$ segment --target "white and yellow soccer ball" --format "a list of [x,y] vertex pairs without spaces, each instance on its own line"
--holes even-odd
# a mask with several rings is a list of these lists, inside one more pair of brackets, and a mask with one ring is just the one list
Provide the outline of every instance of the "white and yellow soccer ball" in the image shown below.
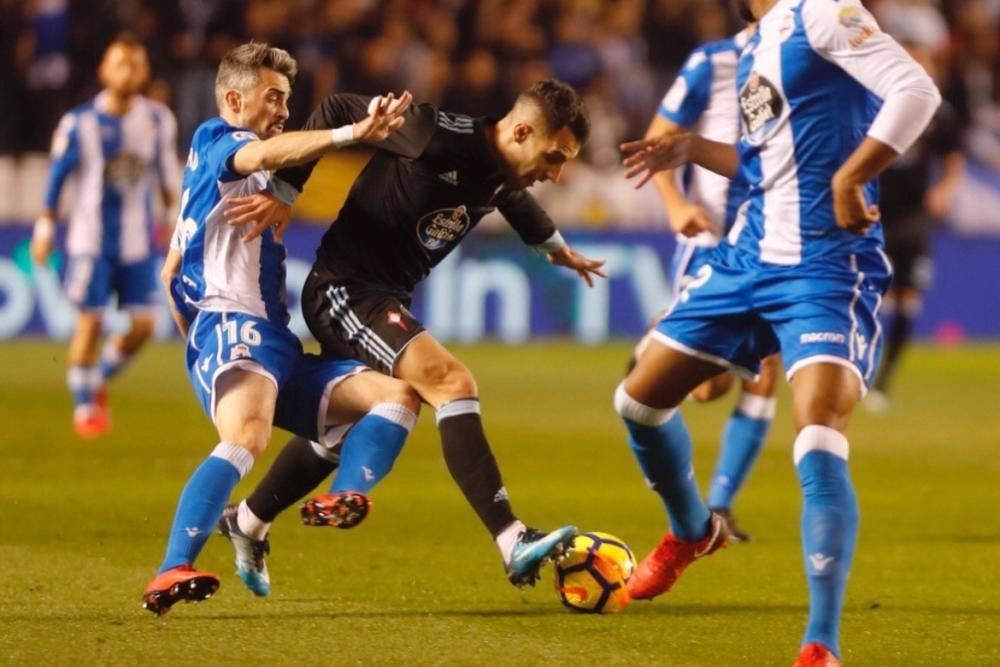
[[556,564],[555,586],[563,605],[574,611],[586,613],[616,613],[621,611],[632,601],[625,584],[635,568],[635,558],[629,547],[620,539],[607,533],[597,532],[587,532],[577,536],[570,546],[565,557]]

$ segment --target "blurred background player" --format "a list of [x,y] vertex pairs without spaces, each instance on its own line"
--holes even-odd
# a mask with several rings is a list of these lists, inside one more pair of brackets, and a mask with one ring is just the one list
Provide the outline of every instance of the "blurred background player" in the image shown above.
[[[700,270],[733,224],[737,210],[747,195],[746,182],[739,176],[731,180],[695,164],[688,164],[681,171],[667,169],[652,178],[662,200],[677,243],[672,261],[671,276],[675,300],[689,283],[697,279]],[[646,138],[691,131],[713,140],[733,144],[739,138],[739,111],[736,86],[736,67],[740,52],[756,28],[752,24],[732,37],[708,43],[694,50],[664,98],[647,132]],[[763,445],[776,409],[775,393],[780,366],[779,355],[772,355],[762,362],[759,377],[741,380],[742,394],[724,429],[718,462],[709,487],[708,506],[725,520],[733,541],[749,541],[750,535],[737,527],[732,511],[733,502]],[[727,372],[710,379],[691,392],[691,397],[700,402],[714,400],[726,394],[734,378]],[[649,343],[649,334],[637,346],[635,356],[640,355]]]
[[[62,118],[52,141],[52,163],[44,207],[35,224],[31,247],[33,260],[43,266],[53,251],[55,222],[61,190],[69,175],[76,175],[76,188],[66,241],[69,262],[66,277],[66,294],[79,310],[68,354],[68,383],[74,402],[73,424],[78,436],[87,438],[102,435],[110,426],[106,384],[130,362],[154,332],[157,293],[155,239],[167,236],[154,228],[152,200],[154,185],[158,184],[164,205],[169,211],[178,200],[179,167],[175,148],[177,123],[169,108],[140,94],[150,75],[146,49],[131,35],[119,35],[106,49],[97,72],[103,89],[93,100],[71,110]],[[127,332],[109,337],[99,352],[103,314],[112,294],[117,295],[117,307],[129,311],[132,325]]]
[[[571,86],[554,79],[530,85],[501,119],[449,113],[427,103],[413,106],[403,127],[381,144],[355,181],[341,211],[324,236],[303,291],[303,316],[326,357],[356,359],[408,383],[435,412],[446,465],[465,497],[491,535],[500,552],[509,580],[516,585],[533,584],[543,563],[568,544],[576,534],[575,526],[564,526],[549,532],[529,528],[515,515],[482,423],[478,388],[470,370],[450,352],[409,312],[412,291],[466,236],[485,215],[497,209],[526,243],[555,264],[576,272],[589,286],[604,262],[574,252],[526,188],[539,181],[558,181],[565,165],[577,156],[589,132],[589,118],[582,100]],[[332,471],[334,464],[319,460],[308,442],[293,439],[281,452],[272,469],[246,501],[268,521],[310,491]],[[338,94],[328,97],[308,118],[306,129],[334,127],[362,118],[374,101],[366,96]],[[276,187],[290,203],[302,189],[316,164],[311,163],[277,173]],[[308,524],[328,524],[323,497],[305,503]]]
[[[928,288],[934,276],[930,244],[934,223],[944,220],[965,170],[965,158],[962,151],[963,125],[956,109],[948,101],[943,101],[925,134],[880,176],[879,200],[887,254],[893,266],[894,274],[883,304],[883,319],[887,321],[883,359],[864,404],[870,411],[879,412],[890,408],[890,385],[901,355],[911,338],[914,322],[922,309],[922,293]],[[931,49],[924,44],[911,42],[903,44],[912,57],[941,85],[940,69]],[[935,167],[940,168],[935,182]]]
[[885,32],[858,0],[739,0],[741,17],[759,22],[757,31],[741,54],[736,74],[742,126],[737,146],[690,134],[663,136],[625,144],[627,177],[642,175],[640,186],[660,170],[693,161],[731,178],[741,171],[749,183],[749,196],[737,214],[730,245],[722,245],[657,326],[652,343],[615,393],[614,404],[628,431],[630,446],[651,488],[661,497],[670,520],[670,530],[639,564],[627,583],[633,599],[650,599],[668,591],[688,565],[726,545],[725,524],[701,502],[693,478],[690,436],[676,409],[692,388],[724,370],[753,375],[763,357],[780,350],[791,389],[796,434],[792,454],[804,498],[801,522],[802,548],[810,596],[809,616],[795,667],[834,667],[840,664],[840,618],[857,535],[859,512],[847,465],[849,445],[845,432],[855,404],[864,395],[877,366],[881,343],[877,313],[892,272],[885,259],[877,205],[877,176],[922,134],[938,105],[941,96],[927,73]]
[[[184,174],[180,218],[163,271],[164,282],[169,284],[171,311],[180,330],[187,335],[187,368],[193,388],[219,434],[220,442],[190,477],[179,499],[162,565],[143,593],[143,607],[160,616],[180,600],[197,602],[211,596],[220,584],[216,574],[194,570],[193,563],[221,517],[230,493],[268,444],[273,423],[312,440],[327,441],[327,426],[341,427],[362,415],[345,442],[341,474],[378,478],[388,472],[416,419],[419,401],[404,383],[365,370],[359,362],[303,356],[301,344],[287,326],[289,315],[285,301],[285,249],[270,227],[252,234],[225,222],[224,212],[230,199],[263,191],[268,186],[271,170],[315,159],[342,146],[359,141],[378,141],[400,126],[410,99],[408,93],[394,104],[391,95],[358,122],[319,131],[282,134],[288,115],[287,102],[298,66],[286,51],[253,41],[229,51],[218,68],[216,92],[220,116],[204,122],[195,133]],[[228,517],[226,534],[237,548],[237,572],[255,593],[265,596],[271,587],[263,559],[266,529],[240,508]],[[352,436],[372,458],[347,467]]]

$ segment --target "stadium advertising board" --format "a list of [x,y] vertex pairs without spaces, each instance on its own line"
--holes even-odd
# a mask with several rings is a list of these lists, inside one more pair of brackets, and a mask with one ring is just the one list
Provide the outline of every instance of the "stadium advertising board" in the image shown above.
[[[514,344],[538,336],[571,336],[585,343],[597,343],[612,338],[634,338],[650,318],[668,303],[670,292],[669,259],[674,243],[669,234],[621,231],[566,234],[575,248],[589,256],[606,258],[609,278],[589,290],[575,275],[552,266],[523,246],[514,235],[472,234],[418,289],[412,309],[440,339],[473,343],[490,337]],[[935,279],[918,326],[918,334],[952,342],[968,338],[1000,338],[1000,299],[994,287],[995,267],[1000,265],[1000,238],[963,238],[943,231],[935,240]],[[72,328],[73,312],[61,290],[64,257],[57,255],[53,268],[33,273],[27,252],[29,228],[22,226],[0,226],[0,340],[32,335],[66,340]],[[304,339],[309,334],[298,307],[300,293],[323,229],[297,224],[285,236],[288,253],[288,291],[294,332]],[[162,338],[172,335],[172,325],[164,308],[157,334]],[[124,324],[121,315],[108,317],[111,328]]]

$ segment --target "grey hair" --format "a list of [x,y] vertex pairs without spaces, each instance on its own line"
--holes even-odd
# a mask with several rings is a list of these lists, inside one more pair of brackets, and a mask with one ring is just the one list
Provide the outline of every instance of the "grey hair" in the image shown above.
[[285,76],[291,86],[294,82],[297,72],[297,64],[294,58],[285,50],[259,42],[248,42],[232,49],[224,55],[218,69],[215,86],[216,102],[222,107],[225,92],[231,89],[247,91],[259,82],[259,68],[271,69]]

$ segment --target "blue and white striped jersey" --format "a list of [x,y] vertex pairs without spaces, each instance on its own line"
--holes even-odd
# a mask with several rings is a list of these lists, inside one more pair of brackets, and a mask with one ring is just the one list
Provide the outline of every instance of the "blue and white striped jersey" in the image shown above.
[[182,263],[179,277],[172,289],[175,300],[182,299],[185,307],[182,311],[192,315],[192,308],[216,312],[246,313],[283,325],[287,324],[288,314],[285,299],[285,247],[275,240],[271,228],[249,243],[242,239],[249,229],[228,226],[223,216],[227,201],[232,198],[252,195],[266,189],[270,177],[267,171],[258,171],[244,177],[233,170],[232,157],[247,143],[258,140],[254,133],[231,125],[221,118],[217,117],[204,123],[196,130],[183,175],[180,217],[170,246],[182,252]]
[[122,117],[107,112],[107,93],[102,92],[89,102],[75,108],[64,115],[54,135],[52,147],[52,165],[44,202],[47,208],[56,211],[61,190],[68,176],[75,175],[77,189],[67,236],[67,250],[70,255],[99,256],[127,264],[147,259],[151,251],[152,199],[155,185],[176,192],[180,173],[176,152],[176,121],[171,111],[162,104],[141,96],[136,98],[130,110]]
[[[739,110],[736,85],[736,73],[739,56],[749,38],[749,32],[745,30],[729,38],[705,44],[693,50],[687,59],[678,76],[664,97],[659,108],[659,116],[709,139],[734,145],[739,138]],[[719,240],[732,226],[738,209],[746,195],[746,184],[740,179],[729,179],[694,164],[688,164],[681,173],[683,188],[688,199],[706,211],[714,227],[690,238],[678,234],[678,240],[688,244],[706,247],[716,246]]]
[[[794,265],[824,257],[843,257],[852,253],[873,252],[882,246],[881,225],[875,225],[864,235],[851,234],[835,225],[830,179],[868,135],[902,153],[919,136],[937,106],[940,97],[927,74],[894,40],[880,30],[871,14],[856,0],[779,0],[759,22],[758,30],[742,53],[737,72],[741,125],[739,148],[742,174],[750,185],[748,200],[729,236],[738,248],[769,264]],[[864,189],[869,203],[877,203],[877,183],[872,181]]]

